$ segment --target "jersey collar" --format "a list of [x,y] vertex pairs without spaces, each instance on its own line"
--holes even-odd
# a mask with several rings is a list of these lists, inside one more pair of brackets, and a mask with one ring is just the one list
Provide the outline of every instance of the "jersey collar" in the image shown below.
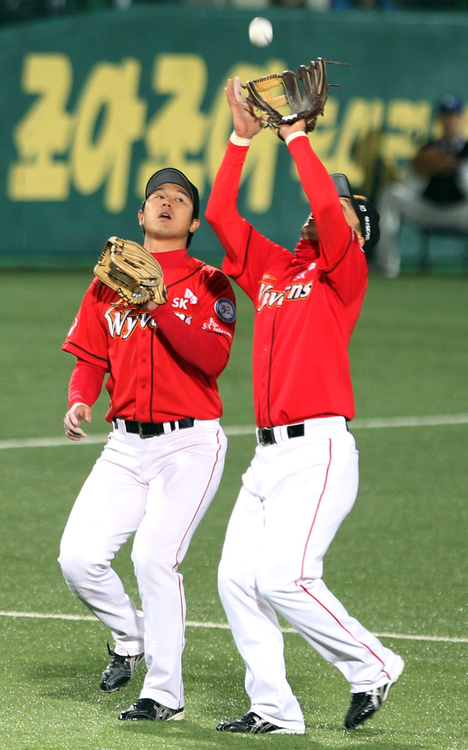
[[319,242],[312,242],[301,238],[296,247],[294,252],[298,263],[303,264],[311,262],[312,260],[316,260],[319,256]]
[[180,267],[184,266],[189,258],[188,252],[186,248],[163,253],[152,253],[152,255],[160,264],[163,269]]

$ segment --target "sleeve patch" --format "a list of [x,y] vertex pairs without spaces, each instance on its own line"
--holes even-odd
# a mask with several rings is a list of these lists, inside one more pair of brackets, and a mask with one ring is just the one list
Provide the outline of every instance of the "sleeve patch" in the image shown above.
[[221,298],[216,301],[214,307],[215,311],[217,315],[223,322],[228,323],[233,323],[236,319],[236,309],[234,303],[230,300],[226,298]]
[[214,319],[215,318],[210,318],[210,322],[205,322],[202,327],[203,330],[207,330],[224,335],[232,340],[233,336],[230,332],[223,329]]

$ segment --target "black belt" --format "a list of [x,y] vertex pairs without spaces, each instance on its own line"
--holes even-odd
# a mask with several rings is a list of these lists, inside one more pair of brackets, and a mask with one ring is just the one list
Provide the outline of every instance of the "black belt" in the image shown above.
[[[271,445],[276,443],[276,441],[273,428],[264,427],[257,430],[259,444],[264,445]],[[305,429],[304,422],[300,424],[292,425],[286,427],[288,438],[302,437],[305,433]]]
[[[164,423],[143,423],[132,420],[122,420],[125,424],[127,433],[139,434],[142,439],[157,436],[180,429],[184,429],[193,427],[195,420],[194,418],[184,418],[177,421],[172,421]],[[117,428],[117,419],[113,419],[113,423]]]

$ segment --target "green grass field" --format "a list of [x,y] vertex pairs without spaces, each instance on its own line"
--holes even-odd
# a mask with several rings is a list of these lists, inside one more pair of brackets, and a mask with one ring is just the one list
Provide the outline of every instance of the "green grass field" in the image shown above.
[[[361,487],[354,510],[342,526],[325,560],[325,581],[353,614],[407,660],[407,668],[379,715],[353,733],[342,728],[349,701],[348,686],[339,672],[320,659],[297,634],[285,633],[288,676],[306,716],[307,735],[294,737],[220,735],[214,731],[217,721],[242,715],[249,707],[243,688],[243,666],[227,629],[203,626],[226,622],[216,591],[216,571],[227,521],[255,443],[253,434],[230,436],[227,465],[221,488],[195,537],[183,566],[188,606],[187,645],[184,658],[187,721],[168,724],[117,722],[117,714],[137,699],[144,671],[125,689],[107,697],[97,689],[105,663],[107,632],[97,621],[41,618],[40,614],[89,616],[64,585],[56,559],[61,534],[73,501],[100,450],[100,444],[5,448],[5,441],[62,436],[68,380],[75,359],[59,349],[89,281],[89,272],[3,272],[0,284],[2,304],[1,329],[0,512],[1,546],[0,628],[2,632],[0,750],[204,750],[211,748],[281,747],[290,750],[468,750],[468,580],[466,535],[468,526],[468,423],[370,428],[363,425],[365,419],[468,415],[468,279],[460,276],[408,275],[392,281],[373,278],[350,351],[358,414],[354,431],[361,457]],[[225,404],[224,426],[254,425],[250,379],[252,313],[249,301],[239,292],[239,323],[231,363],[219,382]],[[127,545],[115,563],[133,596],[137,596]],[[97,403],[89,435],[105,434],[106,396]]]

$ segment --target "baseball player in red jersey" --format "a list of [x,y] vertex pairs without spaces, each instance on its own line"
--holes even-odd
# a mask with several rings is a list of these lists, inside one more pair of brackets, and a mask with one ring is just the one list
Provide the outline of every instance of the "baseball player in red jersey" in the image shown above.
[[300,734],[306,730],[301,709],[286,679],[282,634],[276,613],[280,614],[329,662],[336,665],[351,685],[352,701],[344,723],[348,729],[362,723],[379,709],[403,669],[405,662],[351,617],[322,580],[323,558],[340,525],[353,506],[358,488],[358,453],[346,423],[355,416],[347,347],[363,301],[367,282],[367,265],[362,246],[375,244],[379,217],[366,199],[352,196],[345,175],[335,175],[333,180],[311,148],[303,120],[280,130],[295,163],[312,211],[293,254],[259,234],[237,211],[238,186],[251,139],[262,127],[240,97],[239,81],[230,80],[226,92],[233,113],[234,129],[210,196],[206,216],[227,251],[223,268],[245,290],[255,306],[253,373],[258,445],[230,519],[219,570],[219,591],[237,646],[246,664],[246,689],[251,703],[249,712],[241,718],[222,722],[216,729],[225,732]]
[[[199,198],[197,189],[178,169],[162,169],[149,179],[139,219],[145,235],[144,247],[160,261],[168,294],[167,302],[158,306],[150,301],[146,308],[125,305],[114,291],[94,278],[62,349],[78,357],[70,382],[69,408],[64,421],[66,435],[75,441],[87,437],[80,424],[91,421],[91,408],[99,394],[106,374],[111,407],[105,419],[114,425],[109,440],[75,502],[62,538],[59,561],[69,589],[110,629],[115,642],[111,661],[101,678],[101,690],[112,693],[131,680],[140,661],[146,659],[147,672],[139,699],[118,717],[124,720],[178,720],[184,718],[184,696],[181,661],[184,642],[185,602],[182,577],[177,571],[193,535],[219,486],[228,443],[218,420],[223,412],[216,381],[228,360],[234,332],[236,312],[234,294],[225,273],[189,256],[186,248],[199,225]],[[130,599],[111,564],[116,552],[135,533],[132,555],[143,611]]]

